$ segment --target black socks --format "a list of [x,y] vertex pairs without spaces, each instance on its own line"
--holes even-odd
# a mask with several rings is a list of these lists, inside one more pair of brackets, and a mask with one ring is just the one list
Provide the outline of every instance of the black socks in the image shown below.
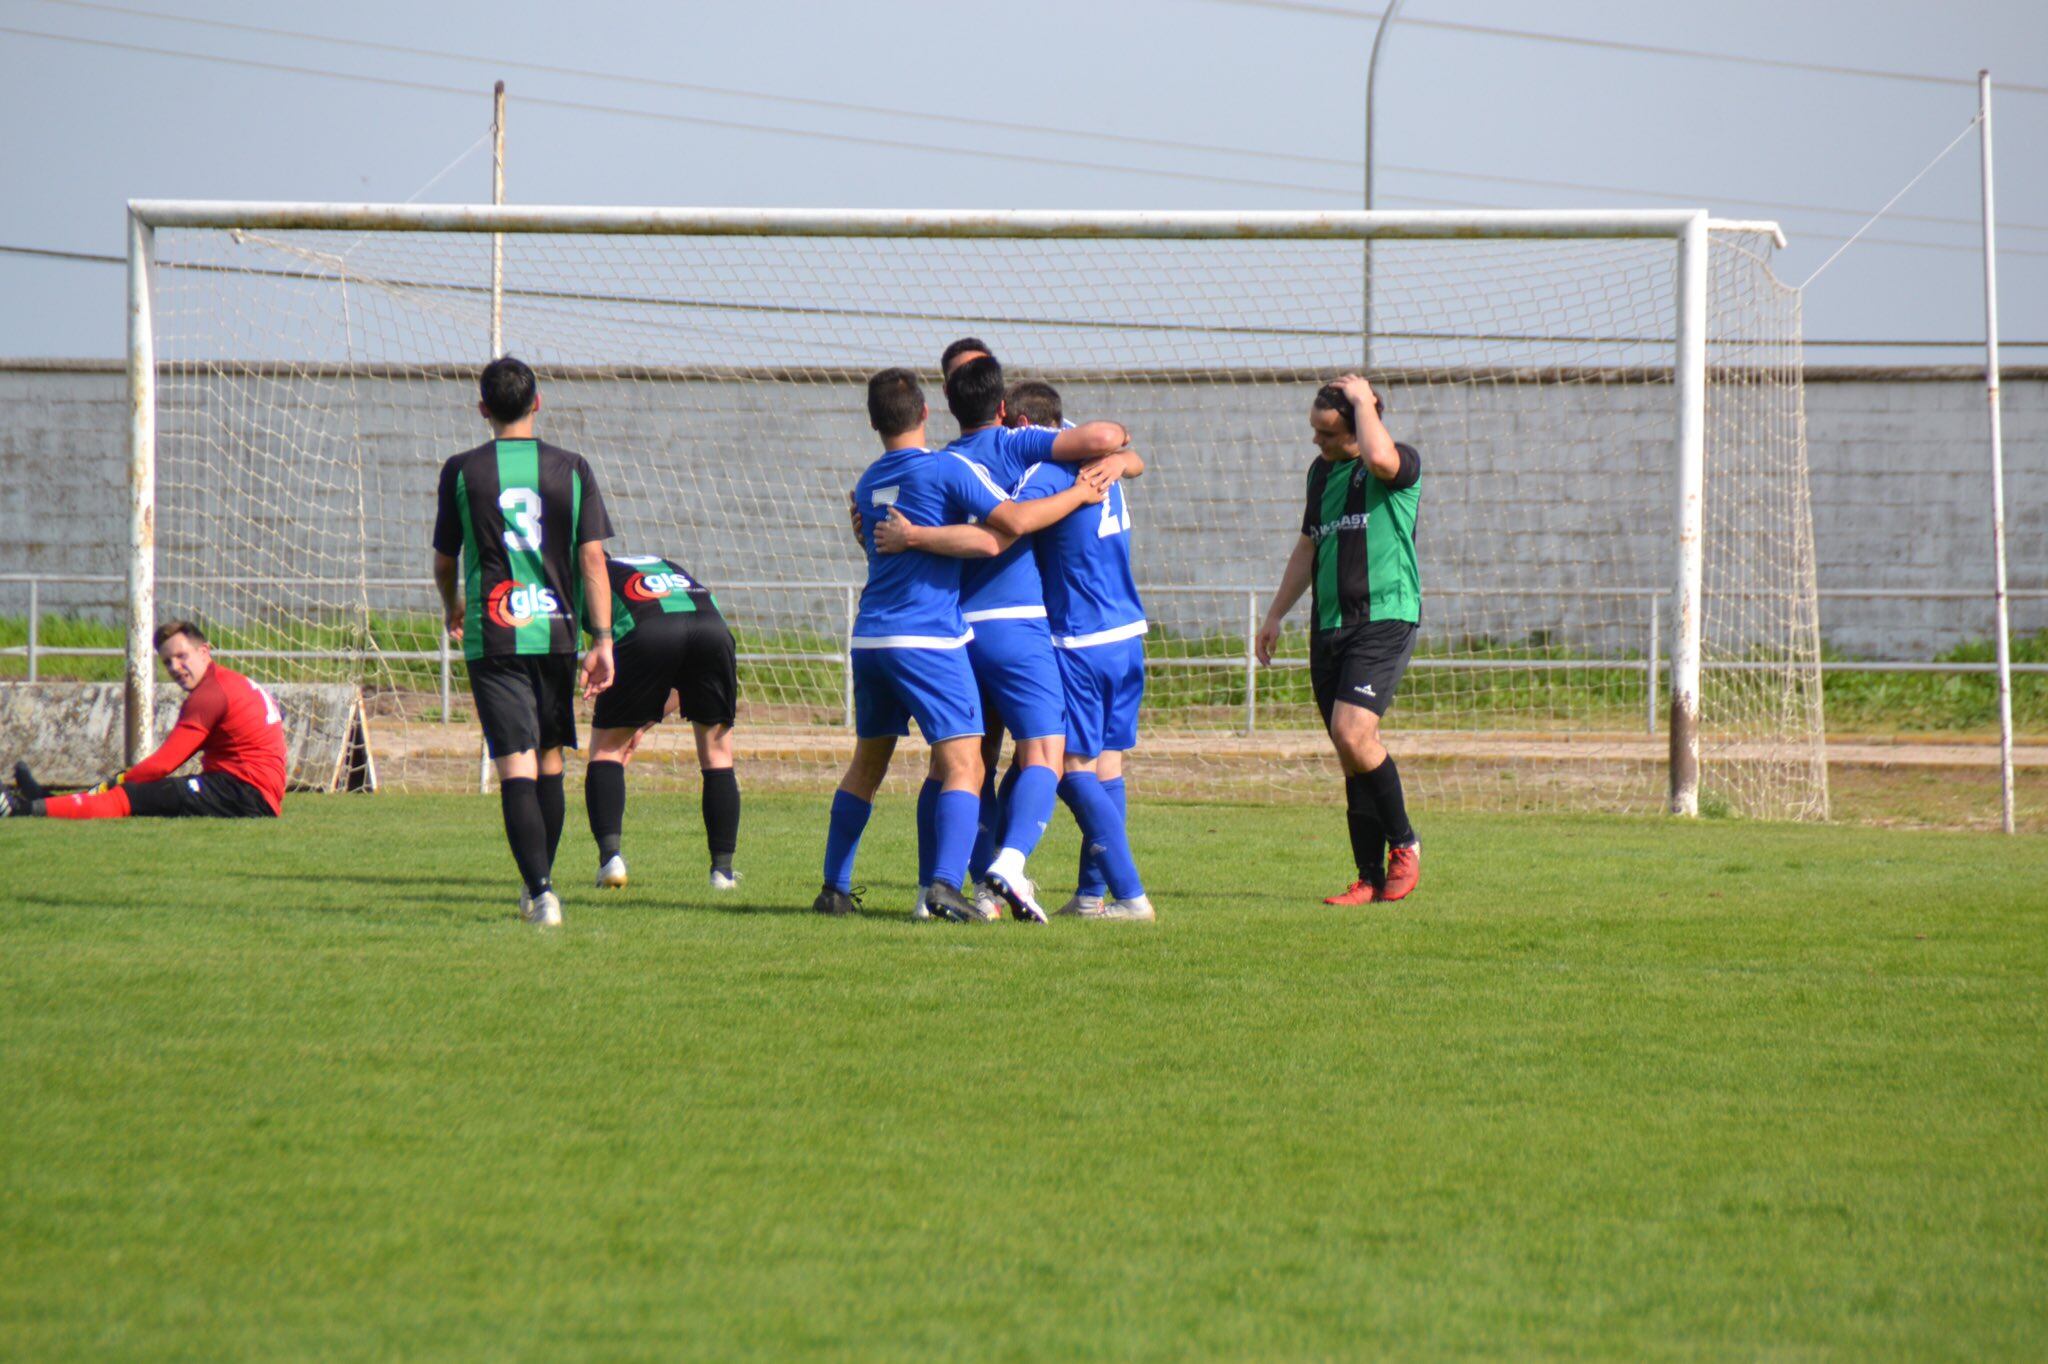
[[556,773],[551,775],[543,774],[537,778],[536,791],[545,828],[548,865],[551,872],[565,824],[565,805],[564,774]]
[[713,870],[730,876],[740,818],[740,792],[733,768],[702,768],[702,813]]
[[1416,838],[1407,814],[1401,781],[1393,756],[1389,754],[1379,766],[1362,775],[1376,804],[1386,840],[1390,848],[1414,843]]
[[592,835],[597,844],[600,867],[620,852],[624,809],[626,802],[625,767],[619,761],[592,761],[586,768],[586,809]]
[[1387,840],[1368,774],[1354,773],[1346,776],[1347,821],[1359,879],[1376,887],[1385,884],[1384,854]]
[[[508,842],[529,895],[537,896],[550,888],[551,857],[541,801],[535,778],[504,778],[500,784],[501,808]],[[559,808],[561,777],[553,778]]]

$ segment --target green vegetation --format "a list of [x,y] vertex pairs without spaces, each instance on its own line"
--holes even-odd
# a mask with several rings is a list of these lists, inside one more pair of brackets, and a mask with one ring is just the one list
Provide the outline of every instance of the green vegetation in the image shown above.
[[[1454,669],[1431,667],[1427,660],[1439,657],[1544,663],[1572,660],[1572,651],[1538,637],[1517,643],[1476,637],[1427,647],[1403,687],[1400,714],[1408,724],[1495,714],[1505,726],[1536,729],[1568,723],[1594,728],[1634,730],[1646,711],[1642,666],[1608,669]],[[1836,672],[1825,681],[1828,728],[1841,733],[1981,732],[1996,727],[1996,688],[1993,676]],[[1225,725],[1244,711],[1243,641],[1237,636],[1189,636],[1157,631],[1150,637],[1149,654],[1156,660],[1214,660],[1214,666],[1157,665],[1149,672],[1147,705],[1153,714],[1193,723]],[[831,660],[742,664],[743,693],[789,712],[835,721],[843,708],[844,678],[837,638],[804,631],[757,636],[741,629],[742,652],[829,656]],[[386,657],[388,673],[400,686],[427,694],[438,690],[439,662],[392,657],[438,649],[439,622],[429,615],[392,615],[372,618],[367,636]],[[364,636],[355,626],[335,624],[221,631],[216,643],[225,649],[325,650],[357,647]],[[1257,683],[1262,727],[1314,727],[1313,697],[1306,667],[1261,669]],[[68,616],[48,616],[42,621],[41,648],[121,647],[122,633],[110,624]],[[2023,674],[2014,678],[2014,723],[2024,734],[2048,733],[2048,676]],[[42,661],[42,675],[48,679],[119,680],[121,659],[56,656]],[[2013,640],[2015,662],[2048,663],[2048,630]],[[310,662],[268,664],[281,679],[332,677],[335,665]],[[1981,640],[1944,652],[1934,662],[1990,662],[1993,645]],[[26,641],[26,619],[0,616],[0,647],[19,647]],[[1281,657],[1306,658],[1307,636],[1290,633],[1281,641]],[[0,658],[0,678],[25,675],[24,658]]]
[[[0,1355],[9,1358],[1295,1358],[2038,1358],[2048,1351],[2048,901],[2048,841],[1958,834],[1646,820],[1425,817],[1426,883],[1404,906],[1334,911],[1315,901],[1346,878],[1341,816],[1323,809],[1139,805],[1132,831],[1162,916],[1157,925],[913,926],[909,799],[885,800],[863,853],[868,919],[811,917],[824,803],[817,797],[750,797],[736,902],[705,890],[694,797],[640,795],[627,816],[635,886],[607,898],[585,888],[594,852],[575,818],[561,857],[568,925],[546,934],[518,924],[496,802],[470,797],[298,798],[278,824],[0,824],[8,896],[0,917]],[[1039,863],[1050,893],[1064,893],[1075,844],[1064,816]]]

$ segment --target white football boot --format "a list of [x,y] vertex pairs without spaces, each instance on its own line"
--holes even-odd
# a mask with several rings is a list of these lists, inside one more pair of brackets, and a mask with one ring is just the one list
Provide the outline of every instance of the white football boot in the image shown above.
[[1102,917],[1106,902],[1104,896],[1084,895],[1077,893],[1056,912],[1060,916],[1090,918]]
[[934,915],[928,903],[928,886],[920,886],[910,916],[911,920],[920,922],[932,920]]
[[1142,894],[1128,899],[1111,899],[1104,906],[1098,917],[1105,920],[1126,921],[1153,921],[1156,917],[1154,908],[1148,896]]
[[562,909],[559,899],[552,890],[547,890],[537,897],[522,897],[522,913],[526,922],[540,926],[558,926],[563,922]]
[[984,876],[983,882],[978,883],[970,903],[970,907],[976,921],[985,922],[996,922],[1002,918],[1006,907],[1005,902]]
[[629,881],[627,866],[621,854],[614,854],[603,863],[597,875],[596,889],[620,889],[626,887]]
[[1024,856],[1015,850],[1005,849],[995,858],[983,879],[982,886],[992,891],[1019,922],[1047,923],[1047,916],[1036,900],[1036,887],[1024,872]]
[[712,890],[718,892],[729,892],[737,889],[741,878],[741,873],[735,871],[728,874],[713,868],[709,874],[709,885]]

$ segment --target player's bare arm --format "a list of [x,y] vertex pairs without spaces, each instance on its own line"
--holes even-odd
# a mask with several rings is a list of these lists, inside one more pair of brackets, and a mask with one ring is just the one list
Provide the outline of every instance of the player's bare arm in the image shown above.
[[615,673],[613,650],[610,583],[603,540],[584,542],[579,548],[579,564],[593,639],[580,667],[582,697],[589,699],[611,686]]
[[443,607],[445,628],[452,641],[461,643],[464,631],[464,603],[458,588],[459,559],[436,551],[433,556],[433,576]]
[[1055,462],[1068,463],[1088,461],[1126,449],[1130,443],[1129,432],[1121,424],[1113,421],[1097,420],[1080,424],[1059,432],[1051,448],[1051,457]]
[[1080,507],[1102,503],[1115,476],[1105,461],[1098,461],[1081,471],[1074,486],[1053,496],[1024,502],[1006,501],[991,512],[985,525],[918,526],[891,506],[888,516],[875,527],[876,552],[890,554],[915,549],[947,557],[970,558],[993,557],[1009,547],[1018,537],[1044,529]]
[[1353,404],[1359,453],[1375,476],[1385,483],[1394,480],[1400,472],[1400,458],[1395,442],[1380,418],[1378,400],[1368,380],[1358,375],[1346,375],[1335,381]]
[[1285,617],[1309,587],[1314,561],[1314,541],[1306,535],[1299,537],[1284,567],[1281,579],[1255,639],[1255,653],[1260,665],[1271,666],[1272,652]]

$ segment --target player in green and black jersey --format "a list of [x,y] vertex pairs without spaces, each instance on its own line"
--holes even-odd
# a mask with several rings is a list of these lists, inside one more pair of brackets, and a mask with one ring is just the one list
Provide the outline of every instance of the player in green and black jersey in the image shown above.
[[740,796],[733,768],[731,732],[736,710],[737,684],[735,642],[709,588],[672,559],[653,557],[613,557],[607,560],[611,617],[616,633],[616,681],[596,702],[586,783],[586,807],[600,862],[597,886],[615,888],[627,884],[627,869],[620,851],[626,793],[625,772],[641,736],[673,708],[692,723],[702,778],[702,811],[711,861],[710,883],[714,890],[732,890],[738,882],[732,864],[740,815]]
[[481,371],[479,410],[492,427],[494,440],[449,458],[441,470],[434,540],[434,572],[450,637],[461,642],[486,746],[498,770],[506,833],[525,885],[521,912],[536,923],[559,923],[560,906],[551,886],[551,870],[564,819],[562,748],[577,746],[573,705],[577,676],[578,623],[587,597],[594,644],[582,662],[581,687],[587,697],[612,684],[611,605],[603,542],[612,532],[594,475],[583,456],[537,439],[533,430],[541,399],[532,370],[517,359],[503,356]]
[[1347,375],[1317,392],[1309,415],[1318,457],[1309,470],[1302,530],[1256,640],[1257,658],[1267,665],[1283,619],[1305,591],[1312,591],[1311,675],[1317,702],[1346,775],[1347,813],[1359,879],[1325,903],[1350,905],[1403,899],[1419,881],[1419,844],[1407,815],[1398,769],[1378,737],[1380,723],[1414,651],[1420,612],[1420,584],[1414,537],[1420,492],[1421,457],[1413,447],[1393,441],[1381,419],[1384,407],[1364,378]]

